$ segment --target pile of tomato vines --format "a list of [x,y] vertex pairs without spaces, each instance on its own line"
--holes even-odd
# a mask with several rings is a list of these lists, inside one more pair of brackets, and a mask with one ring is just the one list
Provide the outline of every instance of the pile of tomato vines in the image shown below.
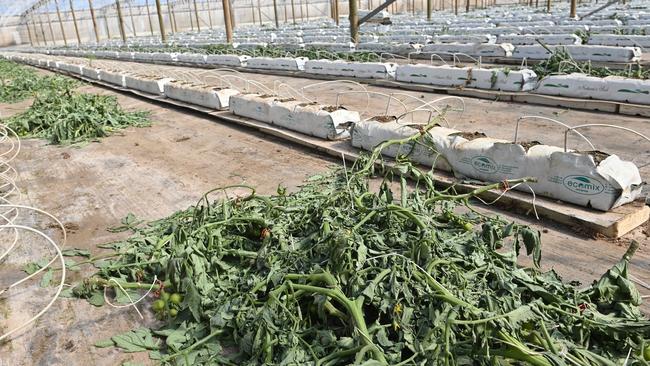
[[[96,343],[100,347],[115,346],[129,352],[148,351],[150,358],[164,364],[193,365],[525,365],[648,365],[650,322],[639,312],[640,295],[627,277],[628,263],[638,244],[633,243],[624,257],[592,285],[582,286],[575,282],[565,283],[554,271],[540,271],[541,243],[539,231],[475,211],[468,201],[480,191],[502,187],[499,183],[462,194],[436,188],[432,172],[420,170],[402,157],[389,167],[380,162],[380,150],[395,145],[425,144],[431,124],[414,137],[384,143],[348,170],[334,169],[330,173],[309,178],[298,191],[291,193],[280,187],[275,195],[258,195],[252,187],[240,185],[220,188],[207,193],[197,204],[158,221],[145,224],[129,215],[116,231],[134,231],[128,239],[102,246],[113,250],[95,263],[96,273],[69,290],[66,295],[85,298],[95,305],[103,305],[105,291],[121,304],[140,297],[147,289],[159,292],[152,308],[165,324],[155,329],[141,328]],[[522,250],[532,257],[534,266],[527,269],[516,264]]]
[[116,97],[76,92],[68,86],[62,88],[41,93],[36,96],[31,106],[25,111],[1,121],[22,136],[43,138],[54,144],[68,144],[84,142],[108,136],[118,130],[132,126],[141,127],[150,125],[149,113],[144,111],[129,112],[122,109],[118,103]]
[[37,74],[34,69],[27,68],[11,61],[0,59],[0,103],[15,103],[46,92],[74,87],[77,83],[73,79],[59,76],[45,76]]

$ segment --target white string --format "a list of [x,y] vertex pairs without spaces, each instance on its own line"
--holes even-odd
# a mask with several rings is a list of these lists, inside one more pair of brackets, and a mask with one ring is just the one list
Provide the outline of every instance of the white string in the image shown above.
[[154,274],[154,279],[150,287],[144,295],[136,301],[134,302],[126,290],[122,287],[120,283],[113,278],[110,279],[109,282],[111,281],[116,283],[118,287],[122,290],[127,297],[131,303],[124,305],[116,305],[111,303],[107,297],[106,290],[108,286],[104,287],[103,293],[105,302],[110,306],[114,308],[123,308],[133,306],[136,311],[141,318],[141,319],[145,319],[141,313],[136,305],[137,304],[147,297],[154,287],[158,277]]
[[475,198],[484,204],[489,206],[494,204],[498,201],[508,192],[523,184],[531,191],[533,197],[531,202],[536,219],[540,220],[536,207],[536,195],[532,187],[526,183],[522,182],[516,184],[511,187],[504,188],[503,192],[496,198],[492,202],[487,202],[482,199],[478,196],[473,197]]
[[56,250],[56,256],[59,260],[61,265],[61,275],[60,282],[56,291],[56,292],[48,304],[39,312],[34,316],[17,327],[0,336],[0,341],[2,341],[11,335],[23,329],[41,317],[52,306],[59,296],[63,288],[65,280],[66,274],[65,261],[60,247],[47,235],[33,228],[21,225],[2,225],[0,228],[12,228],[26,230],[38,234],[48,242]]

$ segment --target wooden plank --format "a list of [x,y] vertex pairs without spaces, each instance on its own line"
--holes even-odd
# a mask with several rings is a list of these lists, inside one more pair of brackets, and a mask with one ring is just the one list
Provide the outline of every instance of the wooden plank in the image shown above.
[[[650,207],[641,202],[635,202],[619,207],[607,212],[598,211],[587,208],[542,197],[535,197],[524,192],[491,190],[480,195],[481,199],[490,202],[494,201],[495,206],[529,216],[536,214],[540,217],[565,225],[574,227],[584,232],[602,235],[613,238],[618,238],[645,223],[650,219]],[[320,152],[338,158],[353,162],[358,159],[362,151],[353,147],[348,140],[330,141],[320,139],[258,121],[234,115],[227,111],[217,111],[160,96],[120,87],[78,75],[68,73],[68,75],[96,84],[149,99],[155,102],[163,103],[205,114],[215,119],[248,127],[259,131]],[[453,186],[456,191],[460,193],[468,192],[480,187],[480,185],[464,183],[447,173],[438,171],[434,174],[436,183],[439,187],[446,188]],[[389,167],[390,159],[386,158]]]
[[528,94],[521,94],[513,95],[512,101],[516,102],[550,106],[584,110],[598,111],[612,113],[617,113],[619,110],[619,103],[608,101],[589,100],[551,96],[544,95]]
[[630,104],[621,104],[619,110],[619,114],[635,116],[650,117],[650,107]]

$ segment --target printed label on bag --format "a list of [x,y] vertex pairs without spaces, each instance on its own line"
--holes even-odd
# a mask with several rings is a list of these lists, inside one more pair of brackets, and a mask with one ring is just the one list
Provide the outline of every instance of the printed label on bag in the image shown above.
[[498,164],[488,157],[484,156],[477,156],[471,159],[471,164],[475,170],[485,173],[490,174],[498,172]]
[[594,195],[602,193],[606,187],[602,183],[595,179],[580,175],[572,175],[564,178],[563,183],[565,187],[573,192],[586,195]]

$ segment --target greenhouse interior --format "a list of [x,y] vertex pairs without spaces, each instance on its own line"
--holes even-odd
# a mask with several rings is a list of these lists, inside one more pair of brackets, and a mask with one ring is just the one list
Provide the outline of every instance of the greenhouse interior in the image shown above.
[[650,186],[650,49],[650,0],[0,0],[0,366],[62,365],[503,366],[650,366]]

